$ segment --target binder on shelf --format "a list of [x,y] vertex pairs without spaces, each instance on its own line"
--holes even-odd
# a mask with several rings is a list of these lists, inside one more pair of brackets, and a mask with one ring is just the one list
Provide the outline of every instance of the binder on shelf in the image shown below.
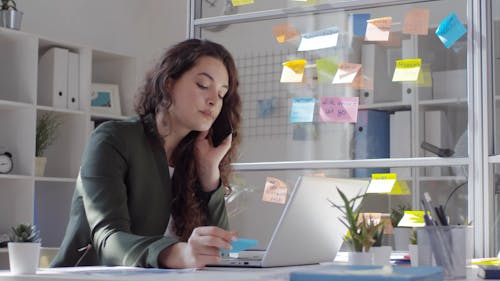
[[[444,111],[440,110],[432,110],[430,111],[425,111],[424,116],[424,141],[438,147],[443,149],[448,148],[452,148],[449,141],[451,132],[449,130],[449,123],[447,119]],[[426,176],[446,176],[450,175],[450,167],[426,167],[425,172]],[[437,155],[429,151],[425,151],[423,156],[430,157],[436,157]]]
[[[384,111],[370,110],[360,110],[358,113],[358,122],[356,123],[354,135],[354,159],[364,159],[385,158],[389,158],[390,154],[389,117],[389,113]],[[371,178],[371,173],[389,173],[389,168],[354,168],[354,177]]]
[[395,281],[442,281],[444,277],[443,269],[440,267],[424,266],[406,267],[366,265],[332,265],[310,270],[292,271],[290,274],[290,281],[328,281],[332,280],[355,281],[386,281],[390,280]]
[[79,110],[80,108],[79,85],[79,54],[71,52],[68,52],[68,69],[67,73],[68,73],[67,106],[68,109]]
[[[412,139],[411,136],[411,111],[398,111],[393,114],[390,114],[390,158],[410,158],[411,156]],[[398,176],[398,178],[409,178],[411,175],[411,169],[406,167],[402,168],[390,168],[391,173],[396,173]]]
[[51,106],[59,108],[67,108],[68,71],[68,61],[69,53],[67,49],[53,47],[43,54],[39,61],[38,68],[38,104],[47,106]]

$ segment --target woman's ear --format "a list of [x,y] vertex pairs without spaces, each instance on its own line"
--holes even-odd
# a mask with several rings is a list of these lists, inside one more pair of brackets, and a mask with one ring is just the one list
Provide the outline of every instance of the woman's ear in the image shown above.
[[168,77],[165,83],[165,89],[168,91],[166,92],[171,92],[171,91],[173,87],[174,83],[173,79],[169,77],[169,79]]

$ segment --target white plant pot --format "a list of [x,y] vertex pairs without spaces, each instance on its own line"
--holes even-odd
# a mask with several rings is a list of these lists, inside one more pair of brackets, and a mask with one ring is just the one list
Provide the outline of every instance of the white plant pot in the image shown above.
[[395,227],[394,230],[394,250],[397,251],[408,251],[409,240],[410,236],[411,236],[412,228],[404,227]]
[[35,157],[35,176],[40,177],[44,176],[47,159],[46,157]]
[[418,245],[414,244],[411,244],[407,247],[409,247],[409,254],[411,262],[411,266],[419,266],[419,264]]
[[18,242],[19,243],[8,242],[8,248],[9,258],[10,270],[12,274],[35,274],[39,264],[40,247],[40,243]]
[[349,264],[354,265],[371,265],[372,263],[372,253],[370,252],[349,252],[348,255]]
[[369,249],[372,254],[372,264],[375,265],[390,265],[390,258],[392,250],[392,246],[377,246],[373,247],[373,246]]

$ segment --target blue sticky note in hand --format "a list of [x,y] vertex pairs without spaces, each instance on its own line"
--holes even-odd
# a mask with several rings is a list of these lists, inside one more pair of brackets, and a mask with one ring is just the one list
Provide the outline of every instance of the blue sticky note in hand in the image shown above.
[[243,238],[239,238],[235,241],[230,243],[230,244],[232,247],[232,249],[230,250],[221,249],[221,252],[225,254],[231,253],[235,253],[248,249],[252,247],[257,246],[258,242],[258,240],[248,239]]

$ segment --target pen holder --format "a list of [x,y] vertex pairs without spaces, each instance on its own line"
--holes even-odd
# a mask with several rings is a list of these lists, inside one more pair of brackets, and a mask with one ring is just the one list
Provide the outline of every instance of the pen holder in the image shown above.
[[426,230],[434,258],[437,265],[443,267],[445,279],[458,279],[466,277],[466,254],[465,250],[466,232],[466,227],[462,226],[426,226],[425,229]]

